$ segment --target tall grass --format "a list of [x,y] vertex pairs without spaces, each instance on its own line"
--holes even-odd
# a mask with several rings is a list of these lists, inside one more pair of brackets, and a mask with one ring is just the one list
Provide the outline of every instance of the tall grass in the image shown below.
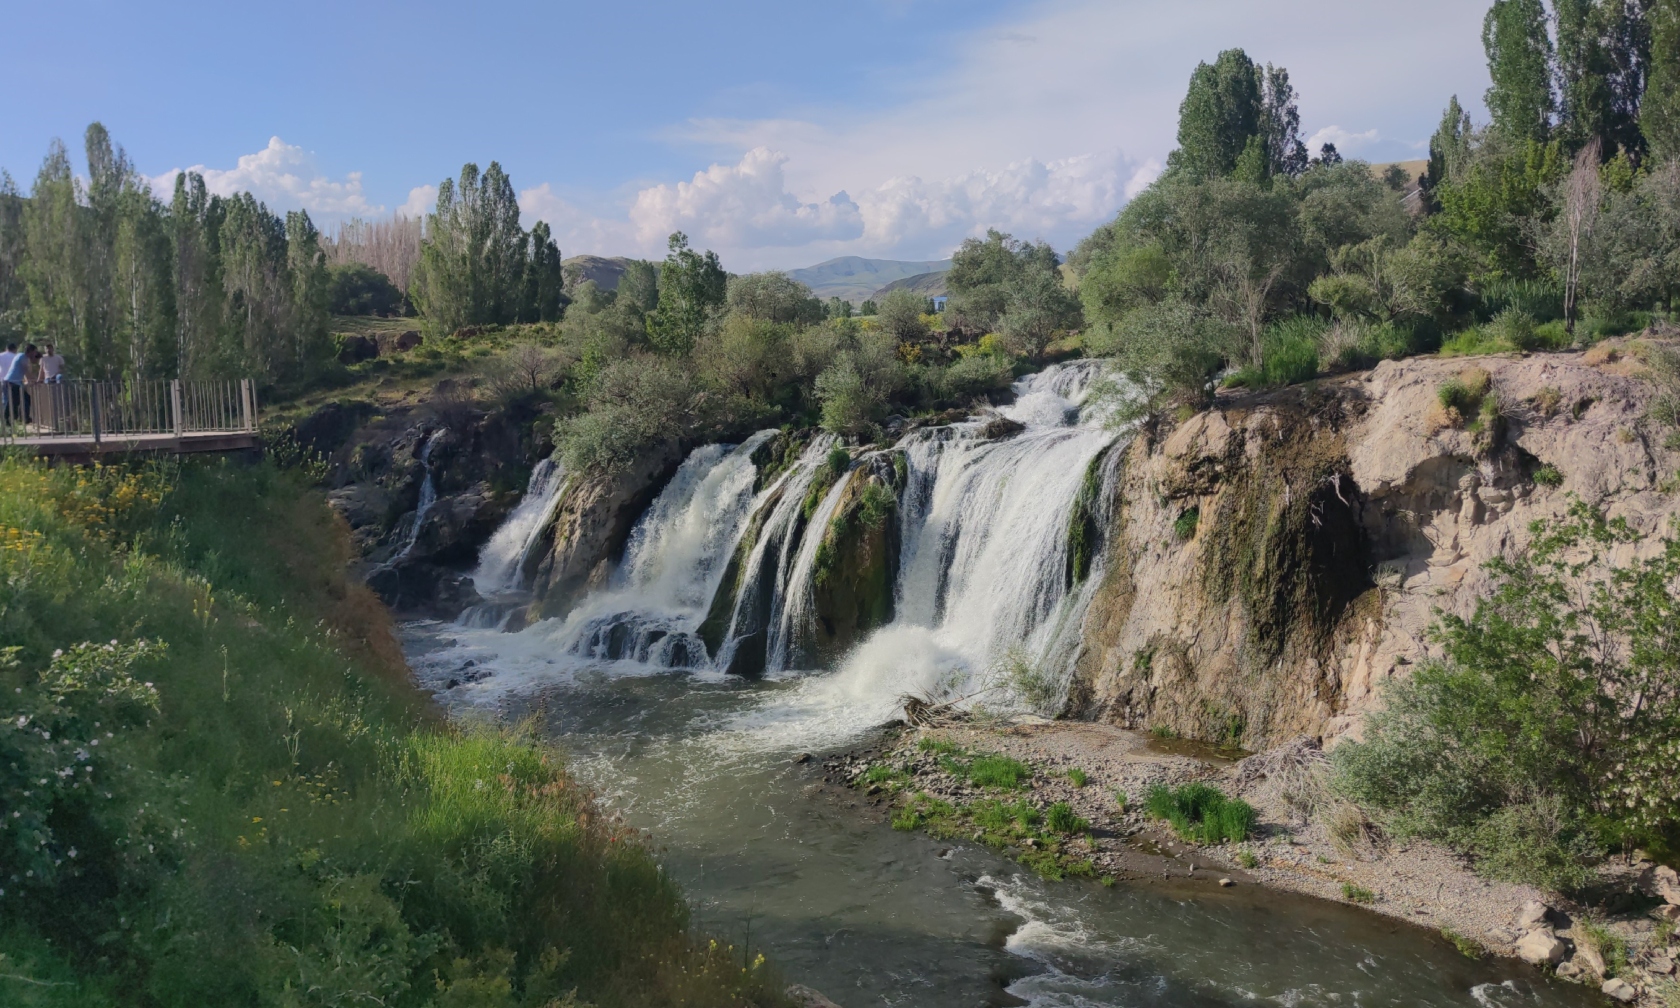
[[[316,495],[269,467],[212,463],[53,469],[17,456],[0,458],[0,647],[15,649],[0,668],[0,765],[60,757],[72,772],[26,780],[0,773],[0,808],[42,812],[30,836],[0,834],[0,1005],[562,1005],[570,995],[599,1006],[781,1004],[769,969],[735,950],[694,940],[682,896],[635,834],[602,814],[545,747],[516,733],[451,731],[410,687],[384,611],[364,588],[344,578],[344,531]],[[125,675],[153,708],[121,719],[110,704]],[[69,726],[54,740],[26,713]],[[78,650],[84,640],[125,645]]]
[[1151,787],[1146,800],[1146,808],[1150,816],[1167,821],[1183,840],[1205,844],[1235,843],[1246,839],[1254,827],[1256,816],[1254,809],[1241,800],[1228,798],[1218,789],[1196,781],[1174,789],[1159,784]]

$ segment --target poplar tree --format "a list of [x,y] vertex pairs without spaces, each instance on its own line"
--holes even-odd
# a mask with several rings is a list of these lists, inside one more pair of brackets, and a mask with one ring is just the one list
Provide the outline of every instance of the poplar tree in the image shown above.
[[1659,159],[1680,158],[1680,0],[1650,0],[1648,15],[1650,41],[1647,88],[1640,112],[1640,128],[1653,156]]
[[563,290],[564,282],[561,261],[561,253],[546,222],[537,221],[530,231],[524,283],[524,292],[520,320],[528,322],[555,321],[559,319],[569,301]]
[[1581,149],[1596,139],[1606,160],[1622,150],[1637,158],[1645,146],[1639,126],[1640,105],[1646,89],[1651,40],[1642,0],[1556,0],[1557,69],[1561,133],[1570,149]]
[[499,164],[493,161],[482,176],[476,164],[464,164],[458,181],[446,179],[440,184],[436,212],[428,216],[427,233],[416,272],[414,300],[429,329],[441,335],[469,325],[508,323],[519,319],[526,292],[527,235],[519,226],[519,208],[511,182]]
[[1474,133],[1469,114],[1462,107],[1455,94],[1450,100],[1437,129],[1430,139],[1428,165],[1419,184],[1432,209],[1437,207],[1434,194],[1439,187],[1455,177],[1468,162]]
[[176,374],[184,378],[198,378],[214,372],[221,356],[218,338],[222,313],[222,292],[218,248],[218,226],[221,213],[220,202],[210,199],[202,176],[196,173],[177,174],[167,222],[173,249],[172,276],[175,307],[174,348]]
[[1495,129],[1511,139],[1545,141],[1550,133],[1556,104],[1552,86],[1553,48],[1548,29],[1548,20],[1541,0],[1495,0],[1484,20],[1483,39],[1492,84],[1485,97]]
[[1199,63],[1191,77],[1187,93],[1180,107],[1178,147],[1169,157],[1169,167],[1201,178],[1230,175],[1249,144],[1250,138],[1260,133],[1263,119],[1261,72],[1242,49],[1221,51],[1213,64]]

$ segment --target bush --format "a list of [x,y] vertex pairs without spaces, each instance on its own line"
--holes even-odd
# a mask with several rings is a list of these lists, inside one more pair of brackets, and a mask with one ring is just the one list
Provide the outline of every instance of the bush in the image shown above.
[[1673,587],[1680,576],[1680,543],[1666,538],[1657,556],[1613,566],[1610,555],[1636,555],[1643,536],[1577,501],[1565,519],[1540,527],[1522,554],[1487,564],[1495,589],[1468,620],[1444,614],[1431,632],[1443,656],[1388,688],[1382,708],[1368,717],[1366,738],[1335,751],[1338,790],[1377,815],[1391,834],[1438,839],[1475,858],[1478,870],[1495,877],[1568,891],[1583,884],[1593,863],[1613,844],[1671,849],[1680,830],[1680,783],[1671,770],[1680,752],[1680,635]]
[[1175,520],[1173,525],[1175,537],[1181,541],[1188,540],[1194,536],[1199,524],[1199,507],[1192,506],[1181,513]]
[[1083,833],[1091,827],[1089,821],[1076,815],[1069,804],[1065,802],[1056,802],[1049,806],[1045,814],[1046,827],[1051,831],[1064,834]]
[[1555,466],[1548,463],[1541,466],[1534,471],[1532,478],[1536,484],[1549,487],[1555,487],[1561,485],[1563,478],[1562,474]]
[[1251,833],[1257,817],[1253,808],[1241,800],[1228,798],[1218,789],[1195,781],[1175,789],[1155,784],[1148,793],[1146,809],[1151,817],[1167,821],[1181,838],[1189,842],[1214,845],[1245,840]]
[[1514,312],[1526,316],[1531,320],[1547,321],[1561,319],[1563,315],[1564,293],[1562,286],[1555,281],[1541,280],[1498,279],[1483,283],[1481,293],[1482,317],[1491,318]]
[[1267,386],[1281,386],[1312,380],[1318,374],[1320,337],[1327,326],[1318,319],[1307,316],[1295,316],[1267,327],[1263,339],[1263,380]]
[[1068,777],[1070,781],[1075,788],[1082,788],[1086,786],[1089,780],[1088,776],[1081,768],[1073,768],[1068,771]]
[[1349,901],[1360,904],[1373,904],[1376,900],[1376,894],[1369,889],[1350,883],[1343,882],[1341,886],[1342,895]]

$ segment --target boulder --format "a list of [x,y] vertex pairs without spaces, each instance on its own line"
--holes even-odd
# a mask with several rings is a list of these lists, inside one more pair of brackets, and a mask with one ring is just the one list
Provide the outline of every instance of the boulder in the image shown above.
[[423,335],[418,330],[409,330],[401,333],[392,339],[391,344],[396,351],[405,351],[413,349],[421,345],[423,341]]
[[989,440],[998,440],[1014,436],[1025,430],[1025,425],[999,414],[991,417],[981,428],[979,432],[980,437]]
[[1604,978],[1608,972],[1606,963],[1601,953],[1595,948],[1590,945],[1578,943],[1576,947],[1576,958],[1580,961],[1584,968],[1599,978]]
[[785,992],[786,997],[798,1008],[842,1008],[838,1004],[817,991],[799,984],[789,985]]
[[1532,965],[1541,966],[1554,966],[1563,961],[1567,955],[1568,950],[1564,942],[1548,929],[1540,928],[1527,932],[1516,944],[1515,950],[1518,957]]
[[376,341],[365,336],[351,334],[343,336],[340,340],[337,358],[340,363],[350,365],[379,356],[379,347]]
[[1659,918],[1673,922],[1680,923],[1680,905],[1668,904],[1657,909],[1656,913]]
[[1639,878],[1638,887],[1647,894],[1663,899],[1668,905],[1680,905],[1680,876],[1675,869],[1664,865],[1658,865],[1646,869]]
[[1523,904],[1517,913],[1516,926],[1522,930],[1527,930],[1542,927],[1546,924],[1549,912],[1549,908],[1539,900],[1532,900]]
[[1620,1003],[1631,1003],[1637,1000],[1639,996],[1638,989],[1620,978],[1613,978],[1603,982],[1601,986],[1601,992]]

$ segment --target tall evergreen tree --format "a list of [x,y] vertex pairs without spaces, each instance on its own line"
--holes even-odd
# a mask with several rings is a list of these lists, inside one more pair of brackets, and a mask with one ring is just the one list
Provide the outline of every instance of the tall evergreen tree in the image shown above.
[[1220,53],[1214,64],[1200,63],[1191,76],[1188,91],[1180,107],[1178,149],[1169,156],[1169,167],[1199,177],[1231,175],[1252,138],[1261,132],[1265,111],[1262,93],[1262,72],[1241,48]]
[[687,236],[679,231],[668,237],[668,253],[659,271],[657,308],[647,319],[650,341],[665,353],[686,353],[700,336],[714,312],[721,309],[726,301],[727,277],[715,252],[709,250],[702,254],[690,248]]
[[1619,150],[1637,157],[1645,147],[1638,123],[1650,54],[1650,31],[1642,0],[1555,0],[1560,130],[1569,148],[1581,149],[1597,138],[1603,157],[1610,158]]
[[1647,87],[1640,113],[1640,128],[1652,154],[1660,159],[1680,157],[1680,0],[1650,0],[1647,16],[1650,34],[1650,43]]
[[1510,138],[1544,141],[1550,134],[1556,103],[1552,87],[1554,53],[1542,0],[1495,0],[1484,20],[1483,41],[1492,81],[1485,98],[1495,129]]

